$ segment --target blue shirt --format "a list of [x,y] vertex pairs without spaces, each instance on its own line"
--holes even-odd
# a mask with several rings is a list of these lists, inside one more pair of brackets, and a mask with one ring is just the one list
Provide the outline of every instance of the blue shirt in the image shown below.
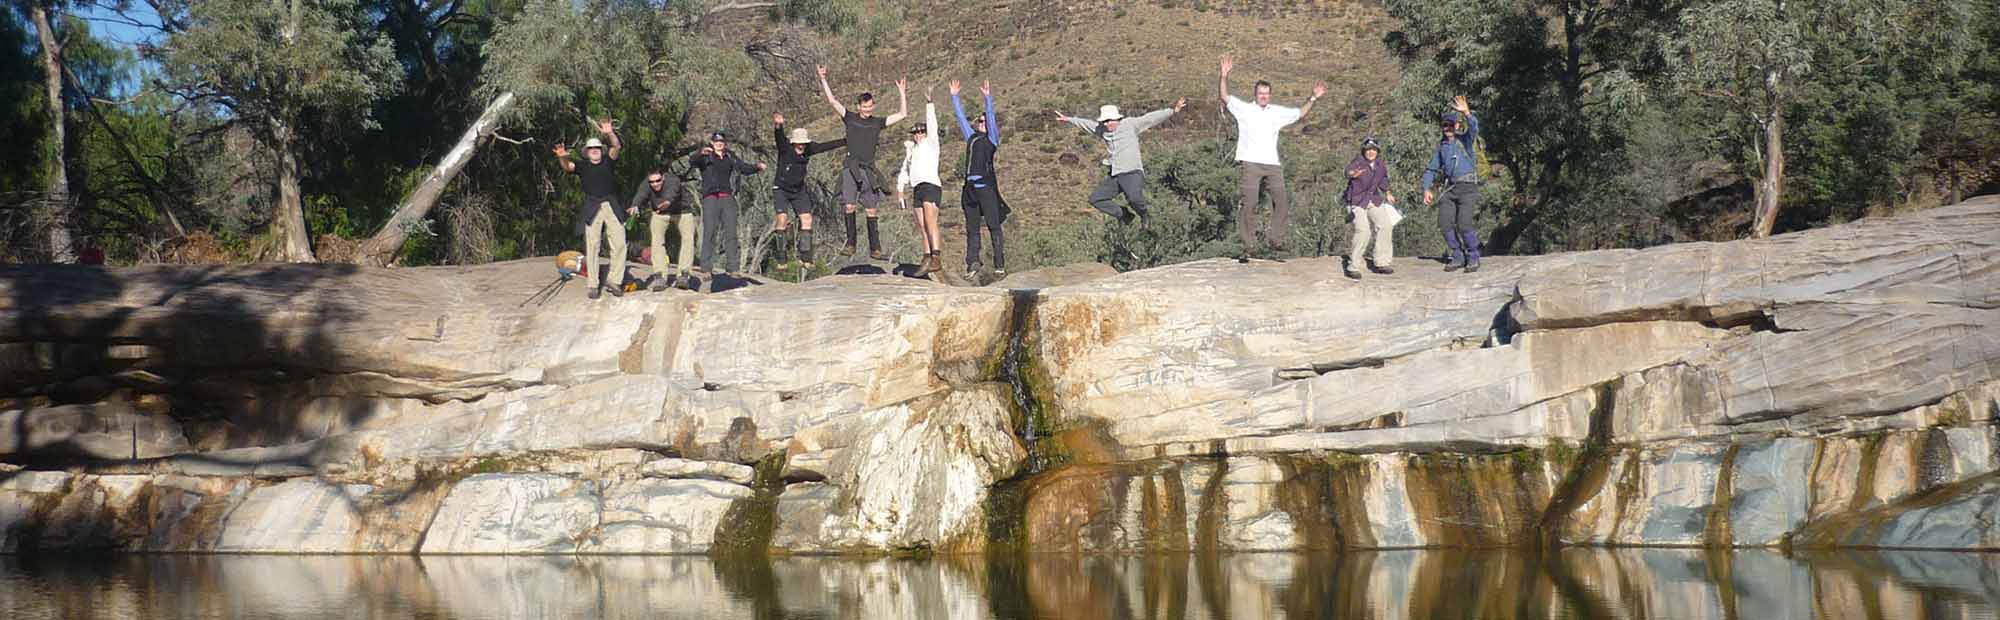
[[1441,139],[1432,158],[1425,169],[1421,186],[1426,189],[1431,188],[1437,175],[1441,174],[1448,180],[1476,175],[1476,158],[1473,153],[1473,145],[1479,130],[1479,124],[1476,116],[1467,115],[1467,131],[1450,139]]
[[[1001,141],[997,120],[994,110],[993,98],[989,95],[984,97],[985,115],[988,127],[987,136],[996,148]],[[967,141],[974,138],[975,132],[963,109],[959,94],[953,93],[951,99],[954,113],[962,134]],[[977,181],[983,177],[977,175],[970,175],[967,180]],[[975,183],[975,186],[983,187],[983,184]]]

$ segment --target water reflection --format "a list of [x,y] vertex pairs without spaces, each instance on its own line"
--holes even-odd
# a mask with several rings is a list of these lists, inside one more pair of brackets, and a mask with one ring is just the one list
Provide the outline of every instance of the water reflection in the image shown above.
[[1291,554],[903,559],[792,558],[773,560],[717,560],[692,556],[609,557],[199,556],[0,557],[0,607],[8,618],[867,618],[1115,618],[1128,619],[1365,618],[1641,618],[1778,620],[1788,618],[1994,618],[2000,590],[2000,555],[1932,552],[1841,552],[1792,557],[1761,551],[1728,552],[1675,549],[1568,550],[1552,552],[1400,551],[1313,555]]

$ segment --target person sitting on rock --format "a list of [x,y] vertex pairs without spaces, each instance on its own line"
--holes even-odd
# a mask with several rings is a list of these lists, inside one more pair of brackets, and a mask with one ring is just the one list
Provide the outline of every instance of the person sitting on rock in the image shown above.
[[813,199],[805,184],[812,156],[845,146],[846,140],[840,139],[824,142],[813,142],[806,128],[794,128],[788,134],[785,130],[786,117],[781,113],[773,113],[776,160],[779,168],[774,176],[773,196],[775,215],[774,230],[781,236],[778,245],[781,252],[786,244],[782,237],[789,233],[789,216],[796,214],[799,220],[799,231],[796,242],[797,252],[802,268],[810,270],[813,265]]
[[725,133],[718,131],[709,136],[709,144],[689,160],[701,174],[702,218],[702,263],[713,273],[727,275],[740,263],[740,241],[737,230],[738,206],[735,196],[735,181],[738,174],[749,175],[765,170],[765,164],[748,162],[729,149]]
[[926,87],[925,122],[910,129],[910,140],[905,142],[906,153],[897,175],[896,184],[899,200],[907,187],[914,195],[914,206],[905,202],[904,206],[913,208],[916,231],[921,241],[923,256],[916,275],[926,275],[941,270],[941,240],[937,221],[938,205],[942,198],[941,179],[938,171],[940,150],[938,140],[931,135],[931,128],[936,125],[936,107],[931,98],[931,88]]
[[[599,121],[597,128],[610,142],[608,152],[603,142],[594,137],[587,140],[584,146],[584,162],[570,160],[567,144],[557,143],[552,151],[564,172],[579,175],[583,196],[574,219],[575,232],[584,236],[585,278],[588,297],[594,300],[600,298],[600,290],[608,290],[615,296],[622,296],[625,273],[626,242],[623,217],[630,211],[615,209],[616,184],[611,163],[618,159],[622,147],[611,120]],[[602,277],[598,276],[600,236],[612,255],[610,271]]]
[[1348,278],[1359,280],[1361,276],[1360,268],[1364,251],[1372,242],[1373,253],[1368,264],[1369,270],[1386,275],[1394,272],[1390,265],[1393,258],[1393,226],[1398,217],[1392,205],[1394,200],[1389,188],[1387,165],[1380,158],[1380,145],[1372,136],[1362,142],[1362,151],[1346,167],[1348,182],[1343,198],[1353,224],[1351,249],[1343,270]]
[[[1169,119],[1172,115],[1185,108],[1186,100],[1183,96],[1169,108],[1164,108],[1127,120],[1116,105],[1103,105],[1095,122],[1085,118],[1065,116],[1061,111],[1052,112],[1057,121],[1075,125],[1105,142],[1108,154],[1104,162],[1109,172],[1088,197],[1088,201],[1096,208],[1126,224],[1149,214],[1149,205],[1144,192],[1144,173],[1139,134]],[[1122,193],[1129,208],[1119,206],[1114,200]]]

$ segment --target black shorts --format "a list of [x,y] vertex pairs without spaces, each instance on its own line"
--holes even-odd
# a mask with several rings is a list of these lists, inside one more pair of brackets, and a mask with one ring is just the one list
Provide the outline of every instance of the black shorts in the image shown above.
[[796,192],[774,188],[773,197],[775,209],[779,213],[788,213],[798,215],[812,215],[814,206],[809,191],[803,189]]
[[913,193],[913,202],[908,206],[919,207],[926,202],[936,205],[942,202],[942,188],[936,184],[926,183],[920,183],[915,186]]

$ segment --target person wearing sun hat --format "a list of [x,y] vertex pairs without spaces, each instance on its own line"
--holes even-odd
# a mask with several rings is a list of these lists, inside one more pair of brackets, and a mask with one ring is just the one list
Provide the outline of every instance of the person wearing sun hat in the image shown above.
[[[797,253],[803,267],[810,268],[813,264],[813,207],[812,196],[805,186],[811,156],[846,146],[845,138],[822,142],[813,142],[805,128],[796,128],[787,133],[785,129],[785,116],[781,113],[773,113],[775,151],[778,168],[774,176],[773,196],[776,215],[774,229],[781,235],[789,233],[789,215],[797,214],[799,221],[799,232],[796,239]],[[779,250],[783,249],[784,243],[781,236]]]
[[[1109,155],[1104,161],[1108,168],[1107,175],[1090,194],[1088,200],[1094,207],[1124,223],[1130,223],[1137,217],[1149,215],[1149,203],[1144,194],[1144,170],[1139,134],[1166,121],[1186,105],[1186,98],[1180,98],[1172,107],[1159,109],[1139,117],[1127,119],[1115,104],[1102,106],[1096,120],[1067,116],[1059,111],[1053,112],[1057,121],[1069,123],[1104,141]],[[1121,207],[1114,201],[1122,193],[1128,206]]]
[[1351,248],[1344,269],[1345,276],[1352,279],[1360,279],[1364,251],[1372,244],[1374,249],[1367,267],[1370,271],[1386,275],[1394,272],[1390,265],[1393,258],[1393,226],[1399,217],[1392,206],[1394,195],[1390,192],[1387,166],[1380,156],[1380,144],[1371,136],[1362,141],[1361,151],[1346,167],[1348,182],[1342,199],[1350,214],[1353,227]]
[[[575,232],[584,236],[585,280],[588,298],[599,299],[600,290],[608,290],[615,296],[622,296],[625,273],[626,240],[623,225],[627,212],[615,206],[617,188],[612,164],[620,155],[622,146],[610,119],[597,122],[597,130],[610,140],[609,148],[596,137],[588,139],[584,146],[584,159],[580,162],[570,159],[567,144],[557,143],[552,150],[562,169],[579,177],[583,195],[574,219]],[[612,256],[610,270],[600,278],[598,273],[600,237]]]
[[728,274],[736,268],[740,259],[740,240],[737,233],[738,207],[735,195],[735,178],[737,174],[749,175],[765,170],[765,164],[746,161],[728,147],[727,136],[718,130],[709,136],[709,143],[690,159],[690,164],[701,173],[700,191],[702,210],[701,251],[702,263],[714,274]]

